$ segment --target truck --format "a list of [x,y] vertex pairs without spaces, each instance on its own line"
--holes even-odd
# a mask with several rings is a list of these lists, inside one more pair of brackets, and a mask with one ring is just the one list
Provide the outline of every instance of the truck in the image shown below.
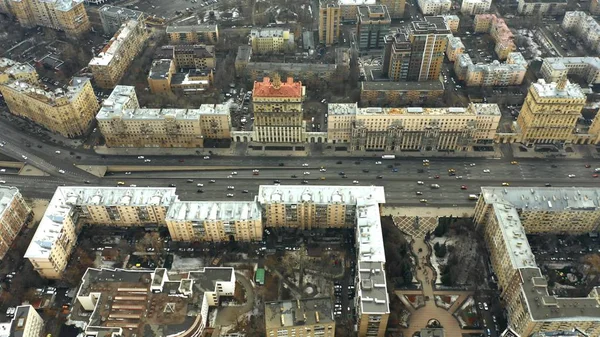
[[397,157],[394,155],[382,155],[382,159],[394,159]]
[[440,185],[438,184],[431,184],[431,188],[434,189],[439,189],[440,187]]
[[470,194],[468,197],[469,200],[478,200],[478,196],[475,194]]

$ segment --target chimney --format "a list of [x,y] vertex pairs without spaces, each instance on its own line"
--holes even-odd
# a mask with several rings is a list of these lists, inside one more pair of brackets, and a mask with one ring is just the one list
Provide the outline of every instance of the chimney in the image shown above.
[[278,89],[280,88],[282,83],[281,84],[281,79],[279,74],[277,73],[275,73],[273,77],[273,82],[272,84],[273,88]]
[[563,91],[564,91],[568,82],[567,76],[565,75],[560,78],[557,84],[557,89]]

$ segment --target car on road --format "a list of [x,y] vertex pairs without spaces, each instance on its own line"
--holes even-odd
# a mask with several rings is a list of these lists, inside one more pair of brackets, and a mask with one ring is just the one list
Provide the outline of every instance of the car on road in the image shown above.
[[326,180],[326,179],[323,175],[322,177],[321,175],[320,180]]
[[236,188],[233,186],[227,186],[227,189],[229,190],[233,190]]
[[353,183],[354,184],[359,184],[359,181],[358,180],[354,180]]
[[297,175],[293,174],[295,175],[291,175],[291,178],[297,178]]
[[516,161],[511,161],[511,163],[510,161],[511,165],[516,165],[519,163]]
[[568,177],[570,178],[574,178],[577,176],[574,174],[569,174]]
[[306,180],[304,180],[300,183],[304,184],[308,184],[308,181]]
[[545,183],[545,187],[550,187],[553,186],[549,183]]
[[231,175],[238,175],[238,172],[237,171],[233,171],[232,173],[231,171]]
[[463,179],[463,176],[457,176],[454,178],[459,179]]
[[125,175],[130,175],[131,173],[132,172],[129,171],[125,172]]
[[325,168],[321,167],[319,171],[322,172],[326,172],[327,170]]
[[305,175],[310,175],[310,172],[306,171],[302,173]]
[[477,165],[475,163],[471,163],[470,166],[472,167]]
[[383,163],[380,161],[375,162],[376,165],[380,165]]
[[6,181],[2,180],[0,180],[0,184],[6,184]]
[[259,175],[259,170],[255,169],[253,171],[253,175]]
[[143,159],[146,157],[142,156],[138,156],[137,158],[139,159]]
[[489,310],[488,306],[486,302],[483,302],[484,311],[485,309],[486,311]]
[[117,184],[119,186],[125,185],[126,184],[122,181],[118,181]]
[[281,167],[286,166],[284,165],[286,164],[282,163],[277,164]]
[[478,302],[478,306],[479,310],[483,310],[483,306],[481,302]]
[[60,154],[62,152],[58,150],[55,151],[56,154]]
[[84,184],[88,184],[92,183],[88,180],[84,181]]
[[151,159],[145,159],[144,162],[146,163],[151,162]]
[[370,171],[367,169],[363,169],[362,172],[367,173]]
[[392,172],[398,172],[398,168],[394,168],[393,167]]
[[168,187],[176,187],[176,184],[172,183],[168,185],[170,186]]
[[59,169],[58,172],[62,174],[65,174],[65,171],[61,169]]
[[440,176],[439,175],[435,175],[434,178],[435,179],[440,179]]
[[205,184],[199,183],[198,182],[197,187],[203,187],[204,185]]
[[213,179],[214,180],[209,180],[209,183],[215,183],[217,182]]
[[28,158],[27,156],[23,155],[22,154],[22,158],[25,160],[29,159]]
[[489,173],[492,172],[488,169],[485,169],[484,168],[483,173]]
[[375,178],[379,179],[383,179],[383,176],[381,175],[379,175]]
[[596,178],[600,175],[596,173],[591,176],[594,178]]
[[507,182],[504,182],[503,181],[502,186],[508,186],[511,185]]
[[586,169],[587,168],[590,168],[592,166],[589,164],[585,164]]
[[204,156],[203,159],[205,160],[209,160],[210,158],[210,156]]
[[192,179],[187,179],[188,184],[189,183],[193,183],[194,180]]
[[342,164],[342,161],[337,161],[336,164]]
[[242,190],[242,193],[249,193],[249,191],[247,190]]
[[422,181],[417,181],[417,184],[420,185],[424,185],[424,182]]
[[424,194],[420,191],[416,191],[416,195],[422,195]]
[[460,189],[463,190],[467,190],[467,186],[465,185],[461,185]]
[[420,202],[423,203],[427,203],[427,199],[420,199]]
[[205,192],[201,189],[199,189],[198,188],[197,193],[203,193]]
[[232,178],[233,176],[232,175],[228,175],[227,178]]
[[424,163],[428,163],[431,162],[427,159],[423,159],[422,162]]
[[225,196],[229,197],[233,197],[235,195],[233,193],[229,193]]
[[307,167],[310,165],[308,163],[304,163],[303,162],[302,167]]

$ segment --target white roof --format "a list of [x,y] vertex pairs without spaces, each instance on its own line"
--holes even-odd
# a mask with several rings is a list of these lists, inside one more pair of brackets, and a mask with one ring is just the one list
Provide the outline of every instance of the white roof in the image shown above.
[[7,207],[10,205],[15,197],[19,192],[18,188],[10,186],[0,186],[0,218],[3,218],[5,212]]
[[543,79],[539,79],[537,83],[531,84],[540,97],[547,98],[574,98],[585,99],[586,97],[582,91],[580,86],[576,84],[571,83],[567,80],[564,90],[557,89],[557,83],[555,82],[548,83]]
[[120,53],[120,49],[124,47],[124,41],[130,38],[130,36],[135,30],[139,23],[137,20],[129,20],[122,25],[120,29],[108,43],[109,44],[108,49],[102,51],[95,57],[90,60],[89,65],[96,65],[105,66],[111,63],[113,59]]
[[263,217],[259,206],[256,202],[236,201],[219,201],[217,202],[191,201],[189,202],[176,202],[170,207],[166,217],[167,221],[171,220],[190,221],[213,220],[223,220],[227,221],[244,220],[259,220]]
[[356,238],[358,250],[358,261],[373,262],[380,262],[385,263],[385,252],[383,244],[383,239],[380,219],[379,204],[368,199],[359,198],[357,201],[356,214],[356,220],[357,224],[356,233]]
[[348,205],[356,205],[359,197],[369,200],[375,203],[385,203],[385,194],[382,186],[316,186],[294,185],[262,185],[259,187],[258,202],[262,204],[280,203],[287,204],[296,204],[306,202],[311,202],[317,204],[321,204],[342,203]]

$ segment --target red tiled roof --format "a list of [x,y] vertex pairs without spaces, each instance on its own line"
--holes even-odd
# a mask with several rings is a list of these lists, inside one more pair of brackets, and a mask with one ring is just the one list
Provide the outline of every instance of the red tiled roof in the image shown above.
[[255,81],[253,89],[253,97],[302,97],[302,84],[300,81],[296,82],[293,81],[293,78],[289,77],[286,82],[281,82],[280,88],[275,88],[269,77],[265,77],[262,82]]

